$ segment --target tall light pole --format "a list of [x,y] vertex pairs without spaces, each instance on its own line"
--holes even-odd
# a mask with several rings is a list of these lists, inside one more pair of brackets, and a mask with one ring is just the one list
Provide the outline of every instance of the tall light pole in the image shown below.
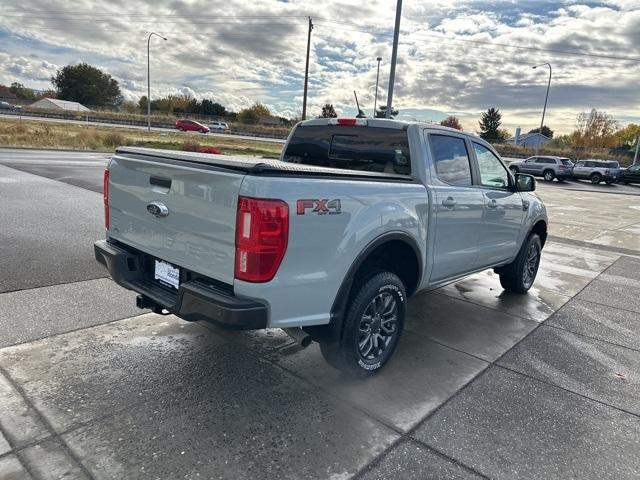
[[402,0],[397,0],[396,15],[394,33],[394,37],[392,53],[390,74],[388,92],[386,114],[387,119],[391,119],[391,114],[393,95],[393,89],[394,85],[397,56],[398,43],[399,39],[399,32],[401,16]]
[[147,48],[147,64],[148,84],[147,107],[148,131],[150,132],[151,125],[151,121],[150,116],[151,112],[150,103],[151,105],[150,90],[150,40],[153,35],[157,36],[161,38],[166,41],[168,39],[161,35],[154,32],[151,32],[148,37]]
[[377,57],[377,72],[376,81],[375,94],[374,101],[373,118],[376,118],[376,108],[377,104],[378,88],[379,79],[380,63],[382,59],[381,57]]
[[542,64],[531,67],[534,69],[545,65],[549,67],[549,78],[548,83],[543,110],[540,127],[538,139],[536,146],[535,154],[537,155],[540,147],[540,143],[546,110],[549,92],[551,79],[552,75],[552,68],[551,64],[547,63]]

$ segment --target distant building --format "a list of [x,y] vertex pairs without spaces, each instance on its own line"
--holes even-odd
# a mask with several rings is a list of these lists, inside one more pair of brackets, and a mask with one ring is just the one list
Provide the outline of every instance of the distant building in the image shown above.
[[91,110],[81,104],[77,102],[48,98],[44,98],[37,101],[30,105],[31,108],[37,108],[53,110],[75,111],[78,112],[88,112]]
[[552,139],[540,133],[532,133],[520,134],[519,131],[516,131],[516,135],[506,140],[508,144],[520,146],[525,147],[536,147],[538,144],[542,146],[547,143]]

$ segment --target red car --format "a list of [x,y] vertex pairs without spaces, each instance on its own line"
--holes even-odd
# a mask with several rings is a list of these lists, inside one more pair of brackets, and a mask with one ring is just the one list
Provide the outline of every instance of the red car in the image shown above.
[[197,131],[203,133],[207,133],[211,130],[208,127],[195,121],[191,120],[178,120],[175,125],[178,130],[183,131]]

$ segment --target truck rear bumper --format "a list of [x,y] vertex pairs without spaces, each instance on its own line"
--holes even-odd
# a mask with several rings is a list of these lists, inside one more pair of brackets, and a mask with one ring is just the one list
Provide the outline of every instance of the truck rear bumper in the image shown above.
[[95,259],[105,266],[116,283],[143,296],[145,305],[153,304],[189,321],[209,321],[225,328],[243,330],[262,329],[268,326],[268,309],[265,303],[254,299],[238,297],[201,278],[182,282],[177,290],[162,286],[156,282],[145,267],[150,257],[133,249],[126,249],[102,239],[94,244]]

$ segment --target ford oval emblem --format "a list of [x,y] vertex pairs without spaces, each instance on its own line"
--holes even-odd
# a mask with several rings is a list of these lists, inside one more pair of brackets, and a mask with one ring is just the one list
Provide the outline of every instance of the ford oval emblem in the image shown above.
[[168,216],[169,212],[168,208],[163,203],[156,201],[148,203],[146,207],[148,212],[156,217],[164,217]]

